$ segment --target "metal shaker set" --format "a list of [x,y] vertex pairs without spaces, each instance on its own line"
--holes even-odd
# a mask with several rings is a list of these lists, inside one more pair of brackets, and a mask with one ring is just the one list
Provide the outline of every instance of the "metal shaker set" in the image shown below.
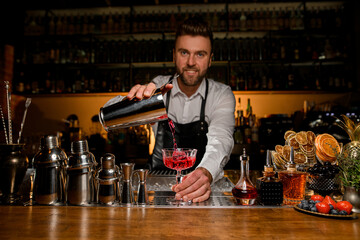
[[[93,154],[89,151],[88,144],[86,140],[75,141],[71,143],[71,152],[68,157],[59,146],[57,136],[45,136],[41,139],[39,152],[33,157],[34,176],[31,182],[31,190],[30,195],[37,204],[48,205],[60,205],[64,204],[75,205],[105,204],[110,205],[117,204],[129,206],[133,204],[145,205],[148,204],[148,198],[146,186],[147,169],[134,170],[134,163],[121,163],[119,168],[115,163],[115,156],[110,153],[103,155],[100,160],[99,167]],[[132,180],[136,173],[138,177],[138,182],[137,201],[135,202]]]

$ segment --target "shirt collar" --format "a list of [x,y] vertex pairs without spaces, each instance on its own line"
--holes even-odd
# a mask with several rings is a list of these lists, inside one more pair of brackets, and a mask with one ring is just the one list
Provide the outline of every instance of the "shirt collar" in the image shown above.
[[[205,92],[206,88],[205,84],[205,78],[204,78],[196,92],[190,97],[190,99],[196,97],[194,96],[200,95],[204,100],[205,98]],[[178,83],[178,81],[173,81],[173,87],[171,91],[171,97],[173,97],[177,95],[178,94],[184,94],[182,95],[186,96],[180,89]]]

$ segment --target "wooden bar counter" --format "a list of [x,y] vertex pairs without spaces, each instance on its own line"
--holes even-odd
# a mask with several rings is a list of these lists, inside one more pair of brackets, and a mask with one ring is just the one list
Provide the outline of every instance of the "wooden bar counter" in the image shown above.
[[88,207],[66,206],[0,206],[0,239],[315,239],[319,240],[328,239],[360,239],[360,220],[343,220],[323,218],[304,214],[296,211],[292,208],[249,208],[245,207],[233,208],[161,208],[121,207]]

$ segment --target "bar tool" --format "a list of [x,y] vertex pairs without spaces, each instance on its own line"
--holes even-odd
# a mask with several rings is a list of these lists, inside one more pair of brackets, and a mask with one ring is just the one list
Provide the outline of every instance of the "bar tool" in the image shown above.
[[7,98],[7,103],[8,119],[9,136],[9,144],[11,144],[13,143],[12,138],[12,127],[11,110],[11,94],[9,90],[9,82],[7,81],[5,81],[6,94]]
[[31,98],[27,98],[25,104],[25,109],[21,124],[21,129],[20,129],[18,138],[17,143],[19,144],[20,142],[23,129],[23,128],[25,121],[27,113],[28,107],[30,106],[32,98],[31,100]]
[[137,174],[139,178],[138,186],[137,191],[137,197],[136,201],[138,205],[147,205],[149,204],[149,200],[148,195],[146,183],[147,177],[149,170],[147,169],[139,169],[134,171],[134,174]]
[[68,159],[68,164],[66,167],[66,186],[65,190],[67,203],[74,205],[85,205],[89,204],[95,200],[95,188],[94,175],[96,164],[95,158],[93,154],[89,150],[87,140],[79,140],[71,143],[71,153]]
[[121,163],[120,166],[122,176],[121,187],[121,192],[120,190],[121,196],[121,203],[125,205],[130,205],[134,203],[134,194],[132,186],[132,178],[134,167],[134,163]]
[[0,189],[2,193],[1,202],[7,204],[11,204],[15,203],[23,197],[17,194],[25,176],[29,161],[24,151],[24,144],[0,144]]
[[154,94],[149,98],[140,100],[136,99],[129,99],[124,97],[121,101],[113,103],[113,104],[100,108],[99,117],[100,122],[105,130],[108,131],[116,129],[147,124],[167,119],[167,115],[166,110],[163,99],[163,96],[161,91],[166,84],[171,83],[173,79],[180,75],[177,74],[170,78],[168,82],[155,90]]
[[65,174],[64,169],[67,164],[67,157],[64,151],[60,148],[58,144],[58,140],[56,136],[49,135],[41,138],[40,145],[40,149],[33,159],[33,165],[35,169],[34,182],[33,196],[36,203],[40,204],[51,205],[56,205],[61,203],[65,201]]
[[7,144],[9,144],[8,136],[7,131],[7,129],[4,116],[3,111],[1,106],[0,104],[0,109],[2,121],[5,135],[6,143]]
[[120,197],[119,184],[121,177],[120,171],[119,167],[115,165],[115,157],[112,153],[107,153],[101,157],[101,165],[96,175],[96,186],[97,192],[96,194],[98,203],[112,205],[118,201]]

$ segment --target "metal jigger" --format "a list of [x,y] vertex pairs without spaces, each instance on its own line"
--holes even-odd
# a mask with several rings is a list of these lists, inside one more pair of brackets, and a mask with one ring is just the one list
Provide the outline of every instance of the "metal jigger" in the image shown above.
[[121,203],[125,205],[130,205],[134,203],[134,195],[132,185],[132,178],[134,167],[134,163],[121,163],[120,166],[122,175],[121,188]]
[[138,188],[137,193],[137,199],[136,201],[138,205],[148,205],[149,203],[148,193],[146,183],[147,176],[149,171],[148,169],[139,169],[134,171],[134,174],[137,174],[139,178]]

